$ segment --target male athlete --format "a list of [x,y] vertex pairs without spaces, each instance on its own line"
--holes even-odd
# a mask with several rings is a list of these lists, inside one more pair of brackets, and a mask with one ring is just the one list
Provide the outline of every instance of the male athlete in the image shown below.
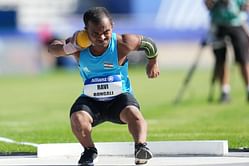
[[92,45],[80,49],[79,45],[75,44],[77,32],[71,37],[65,41],[55,40],[49,47],[49,52],[57,56],[63,56],[72,54],[76,59],[78,63],[81,76],[84,82],[83,92],[72,106],[70,113],[72,131],[84,148],[84,150],[79,161],[79,165],[93,165],[98,153],[91,136],[92,128],[97,125],[106,121],[121,124],[128,124],[129,131],[133,137],[135,144],[135,164],[146,164],[149,159],[152,158],[152,154],[148,148],[146,143],[147,131],[147,124],[140,111],[139,105],[133,94],[128,74],[128,61],[127,56],[131,51],[144,50],[148,59],[148,63],[146,69],[147,74],[149,78],[156,78],[159,74],[159,69],[157,61],[157,49],[155,43],[150,39],[141,35],[127,34],[117,34],[112,32],[113,26],[113,21],[108,11],[102,7],[94,7],[85,12],[83,18],[85,26],[85,30]]

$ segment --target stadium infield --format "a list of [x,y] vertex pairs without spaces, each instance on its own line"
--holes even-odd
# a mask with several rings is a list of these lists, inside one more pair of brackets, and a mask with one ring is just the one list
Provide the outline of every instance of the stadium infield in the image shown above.
[[[243,85],[238,75],[232,73],[232,102],[226,105],[221,105],[216,102],[208,103],[207,98],[211,71],[212,57],[210,54],[210,49],[205,48],[201,61],[181,101],[178,105],[173,105],[172,103],[187,71],[192,63],[198,49],[198,43],[180,43],[175,44],[159,44],[160,48],[160,66],[162,66],[161,74],[159,78],[154,80],[150,80],[146,77],[144,67],[131,66],[130,71],[130,76],[135,94],[141,105],[141,110],[149,124],[148,139],[150,141],[185,140],[229,140],[229,148],[239,149],[249,147],[248,127],[249,122],[247,117],[249,116],[248,105],[245,101]],[[63,142],[75,142],[76,140],[71,131],[69,119],[69,110],[72,103],[81,91],[81,81],[77,69],[74,71],[58,70],[32,76],[1,76],[0,96],[1,100],[0,109],[0,129],[1,133],[0,137],[10,138],[18,142],[31,142],[37,144]],[[93,137],[96,142],[125,141],[131,141],[132,139],[127,130],[127,126],[123,126],[107,123],[96,127],[93,133]],[[36,153],[36,147],[12,143],[0,142],[0,148],[2,153],[6,153],[27,152]],[[217,99],[218,91],[218,86],[217,84],[214,98]],[[203,62],[207,68],[202,67]],[[168,69],[171,67],[175,69]]]

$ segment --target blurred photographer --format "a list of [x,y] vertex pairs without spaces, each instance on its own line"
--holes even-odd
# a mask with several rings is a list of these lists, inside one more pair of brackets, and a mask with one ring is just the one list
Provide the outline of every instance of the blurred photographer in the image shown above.
[[230,94],[229,73],[228,68],[226,63],[227,43],[224,38],[229,38],[233,47],[235,56],[235,61],[239,64],[241,72],[246,88],[247,102],[249,102],[249,39],[246,26],[247,16],[247,12],[249,9],[249,5],[248,0],[203,0],[208,9],[210,13],[211,23],[211,32],[213,36],[213,40],[212,44],[213,50],[215,57],[214,73],[214,78],[219,80],[221,88],[221,93],[219,101],[222,103],[226,103],[230,101]]

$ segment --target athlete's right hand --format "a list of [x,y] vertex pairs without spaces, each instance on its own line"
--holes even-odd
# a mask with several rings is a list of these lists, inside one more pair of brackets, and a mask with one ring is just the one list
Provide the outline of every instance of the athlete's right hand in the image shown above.
[[64,52],[68,55],[75,53],[81,50],[80,46],[77,45],[76,41],[76,37],[79,31],[76,31],[73,35],[72,37],[68,38],[65,42],[64,47],[63,45]]
[[48,52],[53,55],[57,57],[62,56],[66,55],[65,54],[65,50],[64,52],[63,46],[65,45],[65,42],[62,40],[58,40],[56,39],[50,44],[49,44],[48,48]]

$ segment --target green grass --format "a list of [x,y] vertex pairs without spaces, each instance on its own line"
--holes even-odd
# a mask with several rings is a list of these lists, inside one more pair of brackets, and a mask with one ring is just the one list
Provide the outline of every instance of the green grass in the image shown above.
[[[130,75],[136,97],[140,103],[142,111],[149,124],[148,141],[189,140],[229,140],[229,148],[249,147],[249,113],[248,104],[245,100],[244,86],[241,79],[237,73],[232,74],[233,79],[232,84],[232,103],[225,105],[219,104],[215,102],[211,104],[207,102],[207,96],[209,87],[210,74],[210,70],[197,70],[181,101],[178,105],[171,104],[176,95],[183,81],[186,71],[166,70],[161,71],[161,76],[157,79],[147,79],[144,69],[138,68],[131,68]],[[69,116],[69,110],[71,105],[81,92],[82,84],[78,72],[58,71],[48,73],[37,76],[16,76],[18,77],[4,76],[0,76],[0,137],[6,137],[21,142],[45,143],[66,142],[77,142],[70,129]],[[93,137],[96,142],[111,141],[133,141],[125,125],[120,125],[112,124],[107,122],[93,129]],[[4,153],[17,152],[35,152],[36,148],[28,146],[0,142],[0,152]],[[218,99],[218,88],[216,84],[216,91],[215,98]]]

